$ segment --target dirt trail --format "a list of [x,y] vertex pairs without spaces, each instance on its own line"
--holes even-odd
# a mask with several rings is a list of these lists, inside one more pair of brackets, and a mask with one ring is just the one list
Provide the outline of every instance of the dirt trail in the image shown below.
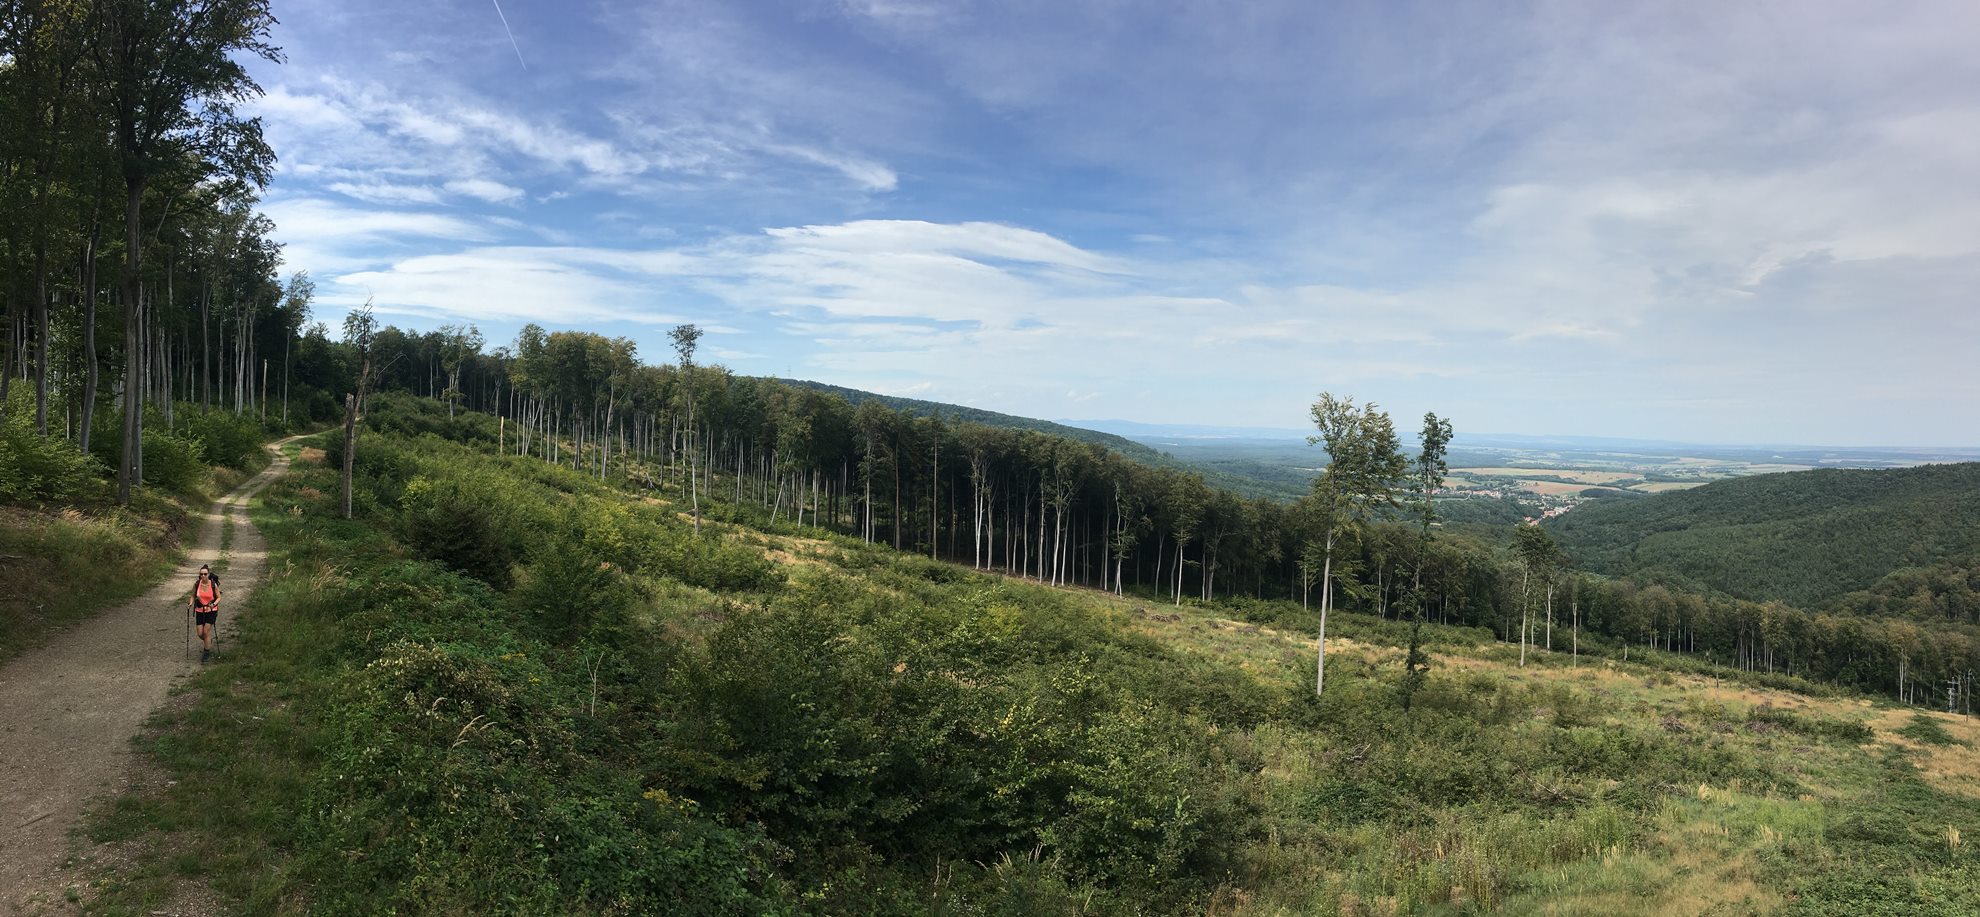
[[[179,570],[141,597],[92,618],[0,667],[0,914],[19,914],[63,900],[60,867],[69,850],[68,837],[91,797],[120,789],[130,771],[131,739],[166,696],[174,681],[199,667],[197,646],[186,652],[186,599],[198,565],[213,563],[223,582],[218,653],[227,652],[238,614],[261,579],[266,565],[265,542],[246,514],[246,502],[289,467],[280,449],[285,440],[271,445],[274,463],[209,508]],[[230,549],[222,556],[223,518],[232,522]]]

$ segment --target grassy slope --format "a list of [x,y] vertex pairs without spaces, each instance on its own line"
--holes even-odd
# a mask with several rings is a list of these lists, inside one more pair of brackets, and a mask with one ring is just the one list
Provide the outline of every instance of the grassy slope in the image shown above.
[[[1395,706],[1400,630],[1393,622],[1337,614],[1327,699],[1311,700],[1309,620],[1288,605],[1173,609],[1136,600],[1013,584],[809,531],[769,533],[714,525],[725,542],[755,546],[800,582],[818,577],[941,617],[988,594],[1005,597],[987,619],[968,611],[949,624],[981,641],[980,621],[1022,631],[1085,622],[1054,637],[1101,653],[1093,677],[1137,683],[1157,704],[1178,705],[1224,759],[1212,789],[1245,818],[1217,870],[1173,898],[1146,897],[1110,884],[1066,888],[1052,859],[980,857],[991,866],[936,864],[928,913],[1516,913],[1804,913],[1965,914],[1980,909],[1980,857],[1947,841],[1947,826],[1980,831],[1973,723],[1846,698],[1768,690],[1645,665],[1540,654],[1529,667],[1476,631],[1430,628],[1438,668],[1408,715]],[[194,878],[252,912],[334,910],[366,893],[349,882],[390,880],[370,890],[458,910],[545,910],[544,899],[495,897],[510,864],[489,864],[482,879],[422,872],[417,862],[371,873],[366,858],[387,856],[395,830],[419,834],[385,808],[345,809],[338,789],[385,735],[356,731],[328,698],[348,698],[385,660],[405,657],[362,639],[395,621],[367,611],[384,591],[411,590],[423,605],[457,603],[430,574],[398,586],[366,585],[366,568],[407,554],[386,532],[326,518],[332,473],[303,466],[256,507],[276,555],[233,658],[203,674],[144,744],[174,782],[124,799],[96,821],[96,836],[119,843],[138,866],[109,876],[94,905],[108,913],[142,913],[166,905]],[[475,636],[437,618],[427,639],[449,647],[484,639],[506,650],[481,670],[516,707],[440,713],[441,758],[394,758],[395,779],[438,795],[508,793],[516,786],[482,770],[477,728],[527,738],[532,727],[508,720],[527,709],[585,729],[576,661],[513,630]],[[719,643],[734,617],[774,596],[700,589],[660,579],[643,614],[654,639],[689,648]],[[787,863],[784,905],[799,912],[846,912],[831,885]],[[340,838],[373,837],[374,849],[324,844],[320,813],[333,808],[362,822]],[[580,693],[536,698],[539,681]],[[1047,612],[1044,617],[1011,617],[1018,605]],[[526,839],[525,827],[487,825]]]
[[0,508],[0,581],[8,584],[0,593],[0,628],[9,638],[0,644],[0,662],[40,645],[52,634],[140,594],[172,569],[178,555],[177,543],[188,527],[185,508],[160,502],[134,512],[99,507],[91,510]]
[[215,468],[207,485],[197,492],[176,495],[141,489],[130,508],[120,508],[100,501],[65,507],[0,506],[0,581],[9,584],[0,594],[0,630],[10,637],[0,644],[0,662],[43,643],[52,634],[140,595],[172,570],[182,556],[181,541],[192,534],[197,524],[196,514],[204,511],[211,500],[238,485],[248,474],[233,469]]
[[1741,478],[1639,500],[1589,503],[1549,524],[1575,561],[1599,573],[1672,576],[1686,583],[1753,600],[1775,599],[1810,607],[1869,586],[1893,570],[1980,551],[1980,462],[1887,470],[1822,470]]

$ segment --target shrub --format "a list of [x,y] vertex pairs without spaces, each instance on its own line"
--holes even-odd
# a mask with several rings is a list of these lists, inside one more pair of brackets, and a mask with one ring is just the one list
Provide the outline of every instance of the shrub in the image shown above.
[[183,404],[176,419],[177,431],[182,437],[200,443],[202,459],[208,464],[247,470],[259,461],[265,436],[260,422],[245,414],[238,415],[226,410],[202,410]]
[[505,534],[491,493],[461,486],[455,478],[444,478],[438,483],[421,475],[410,480],[401,495],[400,527],[404,542],[420,555],[480,580],[498,589],[507,589],[511,578],[510,569],[518,553],[516,545]]
[[[161,418],[148,410],[141,440],[143,467],[142,483],[182,494],[195,493],[206,484],[210,470],[203,443],[182,433],[167,431]],[[122,428],[116,412],[100,412],[91,443],[91,454],[107,469],[116,469],[122,457]]]
[[143,434],[143,483],[181,494],[195,493],[205,484],[209,471],[200,442],[162,431],[145,430]]
[[1916,713],[1907,724],[1897,730],[1897,734],[1925,744],[1940,746],[1962,745],[1966,744],[1953,736],[1940,722],[1929,714]]
[[348,682],[327,708],[337,739],[311,793],[301,835],[319,853],[337,857],[314,901],[325,910],[484,912],[500,901],[502,910],[543,913],[591,910],[628,913],[757,914],[772,903],[759,894],[775,849],[753,828],[723,826],[698,815],[693,804],[659,793],[641,794],[636,781],[603,773],[575,754],[576,739],[554,702],[553,675],[521,653],[500,654],[472,643],[403,643],[392,646]]
[[64,502],[84,499],[101,492],[103,467],[73,443],[59,437],[42,437],[33,432],[31,403],[16,396],[11,398],[6,417],[0,420],[0,502]]
[[1748,722],[1781,728],[1809,738],[1849,744],[1860,744],[1872,741],[1875,732],[1866,724],[1857,721],[1803,714],[1763,704],[1750,711]]
[[987,622],[964,609],[931,607],[832,577],[801,580],[763,609],[740,609],[709,638],[705,653],[674,665],[664,695],[673,705],[669,732],[682,746],[667,752],[669,780],[714,810],[764,823],[772,835],[798,846],[800,863],[832,850],[873,849],[891,862],[991,861],[1003,853],[1041,848],[1071,876],[1155,890],[1187,887],[1233,845],[1247,817],[1217,779],[1223,751],[1204,727],[1134,696],[1094,661],[1109,650],[1095,638],[1055,658],[1018,608],[1008,609]]
[[639,591],[620,566],[599,557],[598,553],[587,546],[583,532],[574,527],[574,517],[565,519],[555,531],[532,548],[524,580],[518,585],[514,598],[519,607],[529,610],[552,639],[571,643],[597,632],[614,633],[626,627],[629,611],[640,601]]

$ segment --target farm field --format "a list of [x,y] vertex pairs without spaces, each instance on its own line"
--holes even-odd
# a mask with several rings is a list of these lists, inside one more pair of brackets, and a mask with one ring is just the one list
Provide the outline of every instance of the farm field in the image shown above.
[[1574,482],[1592,485],[1608,485],[1626,481],[1637,481],[1643,479],[1640,473],[1573,468],[1492,467],[1464,467],[1452,469],[1454,474],[1462,474],[1469,477],[1488,476],[1531,477],[1559,477]]
[[1688,489],[1700,486],[1706,482],[1691,483],[1687,482],[1648,482],[1640,484],[1632,485],[1628,489],[1648,493],[1662,493]]
[[[1710,482],[1754,475],[1808,471],[1818,468],[1894,468],[1934,462],[1969,461],[1980,455],[1972,450],[1927,450],[1784,447],[1715,447],[1684,444],[1503,436],[1468,436],[1460,430],[1450,455],[1451,489],[1480,491],[1463,500],[1513,500],[1528,503],[1532,512],[1575,505],[1592,493],[1629,497],[1685,490]],[[1261,491],[1286,499],[1303,495],[1324,463],[1324,453],[1288,432],[1279,437],[1179,435],[1154,425],[1095,424],[1199,467],[1217,469],[1221,475],[1254,480]]]

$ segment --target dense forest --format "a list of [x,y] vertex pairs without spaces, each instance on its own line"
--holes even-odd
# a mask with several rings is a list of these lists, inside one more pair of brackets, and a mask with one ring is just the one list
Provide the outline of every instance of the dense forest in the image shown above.
[[176,432],[181,402],[265,415],[272,404],[289,405],[291,374],[311,292],[306,275],[278,281],[279,252],[268,220],[254,211],[255,193],[270,176],[275,160],[256,119],[240,114],[236,106],[261,92],[241,63],[247,58],[281,59],[268,39],[274,18],[261,0],[216,0],[202,4],[13,2],[0,9],[0,165],[0,339],[0,400],[25,387],[34,433],[69,440],[112,467],[121,503],[147,477],[148,429]]
[[[1547,524],[1581,565],[1592,571],[1615,575],[1655,576],[1692,587],[1755,601],[1777,601],[1828,608],[1848,593],[1870,589],[1891,573],[1980,555],[1980,462],[1885,470],[1829,469],[1738,478],[1644,500],[1612,501],[1584,506]],[[1980,625],[1980,607],[1941,590],[1945,619]]]
[[1207,463],[1177,458],[1169,453],[1119,435],[967,406],[873,393],[814,381],[781,379],[777,381],[840,396],[856,406],[870,399],[897,411],[915,417],[941,416],[956,422],[971,422],[989,426],[1038,432],[1098,446],[1143,464],[1193,471],[1203,475],[1206,484],[1250,498],[1295,499],[1310,488],[1312,474],[1290,475],[1257,463]]

